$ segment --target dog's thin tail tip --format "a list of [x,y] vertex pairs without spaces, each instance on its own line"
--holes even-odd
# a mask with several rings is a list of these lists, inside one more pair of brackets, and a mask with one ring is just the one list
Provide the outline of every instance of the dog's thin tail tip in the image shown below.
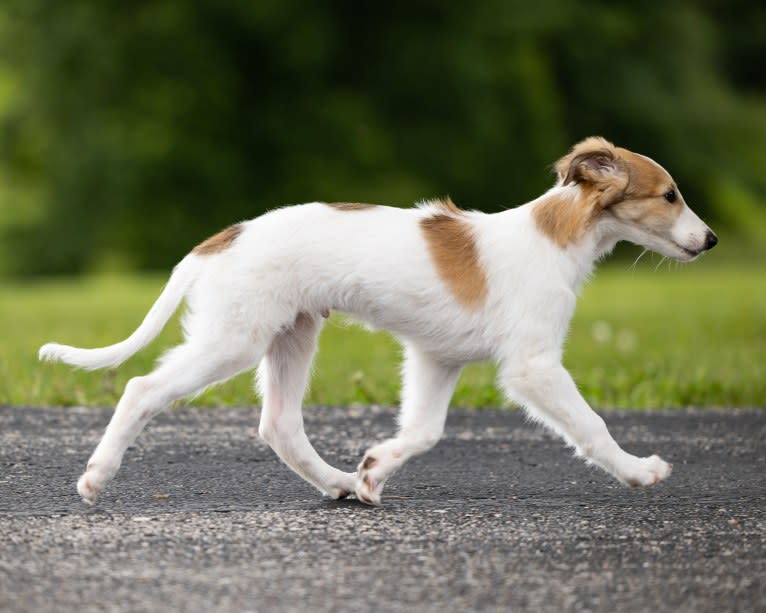
[[62,350],[64,346],[57,343],[47,343],[40,347],[38,354],[38,360],[42,362],[52,362],[61,361]]
[[77,348],[52,342],[44,344],[39,350],[38,355],[39,362],[61,362],[76,366],[81,366],[74,356],[79,351]]
[[62,362],[86,370],[93,370],[116,367],[143,348],[157,336],[178,307],[196,277],[198,266],[196,256],[186,258],[177,265],[168,283],[137,329],[126,339],[110,346],[86,349],[53,343],[47,343],[40,348],[38,355],[39,361],[52,362]]
[[40,348],[38,354],[39,361],[44,362],[61,362],[85,370],[94,370],[114,365],[109,360],[98,359],[94,354],[96,350],[86,350],[66,345],[55,343],[47,343]]

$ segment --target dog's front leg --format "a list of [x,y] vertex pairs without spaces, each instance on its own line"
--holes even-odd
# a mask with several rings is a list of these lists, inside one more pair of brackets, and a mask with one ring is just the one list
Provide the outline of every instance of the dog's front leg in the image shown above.
[[623,483],[633,487],[652,486],[671,474],[671,466],[656,455],[644,458],[634,456],[622,450],[609,433],[603,419],[593,411],[578,391],[570,375],[560,363],[546,359],[539,358],[523,364],[506,364],[501,372],[501,383],[510,398],[519,402],[535,417],[539,419],[559,434],[576,449],[578,454],[607,471]]
[[431,448],[438,442],[443,432],[449,403],[462,366],[447,365],[411,346],[405,348],[405,362],[403,374],[402,406],[399,417],[399,431],[396,437],[385,441],[368,450],[359,466],[355,491],[358,499],[368,504],[379,505],[382,490],[387,479],[410,458]]

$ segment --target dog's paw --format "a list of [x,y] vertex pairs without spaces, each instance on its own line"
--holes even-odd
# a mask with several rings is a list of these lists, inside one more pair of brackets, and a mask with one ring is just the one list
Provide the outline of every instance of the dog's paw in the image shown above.
[[357,473],[342,473],[342,478],[337,482],[328,487],[324,492],[325,495],[335,500],[343,499],[347,497],[355,490],[357,475]]
[[357,499],[369,505],[378,506],[381,504],[381,494],[385,483],[385,479],[376,468],[380,468],[380,461],[368,453],[359,466],[357,472],[357,477],[355,485],[355,492]]
[[631,473],[624,478],[625,483],[631,487],[648,487],[656,484],[670,476],[672,469],[672,465],[666,462],[656,455],[650,457],[637,459],[637,465]]
[[89,505],[93,505],[98,495],[103,488],[103,484],[97,478],[92,471],[88,471],[79,478],[77,485],[77,490],[83,501]]
[[79,479],[77,483],[77,491],[84,501],[89,505],[93,505],[97,497],[116,472],[116,468],[112,470],[104,470],[101,466],[89,463],[86,470]]

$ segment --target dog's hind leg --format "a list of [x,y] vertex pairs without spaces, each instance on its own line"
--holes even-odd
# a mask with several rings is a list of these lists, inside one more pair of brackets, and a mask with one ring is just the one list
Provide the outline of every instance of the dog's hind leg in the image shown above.
[[523,404],[531,415],[546,424],[575,448],[577,453],[590,462],[599,466],[627,485],[634,487],[650,486],[670,476],[671,466],[656,455],[644,458],[639,458],[624,451],[611,436],[603,419],[593,411],[577,390],[575,383],[562,365],[550,359],[538,359],[525,364],[506,365],[501,372],[501,382],[510,398]]
[[399,430],[397,436],[373,447],[367,451],[359,467],[355,490],[358,499],[369,504],[378,505],[386,480],[411,457],[429,450],[439,441],[443,432],[450,399],[462,368],[461,366],[442,364],[435,358],[412,346],[407,346],[405,352],[405,362],[403,374],[402,406],[399,417]]
[[263,408],[258,433],[290,468],[325,494],[335,499],[346,497],[354,488],[355,474],[343,472],[327,464],[314,449],[305,434],[301,408],[321,325],[321,318],[301,312],[291,327],[274,337],[258,369],[258,381],[263,403]]
[[77,485],[78,492],[87,503],[92,504],[99,493],[114,476],[118,470],[125,452],[151,419],[173,401],[199,392],[210,385],[230,378],[240,372],[254,367],[262,353],[254,346],[245,347],[220,344],[203,346],[187,343],[174,348],[164,356],[159,367],[148,375],[133,378],[129,381],[101,440],[88,463],[86,471],[80,478]]

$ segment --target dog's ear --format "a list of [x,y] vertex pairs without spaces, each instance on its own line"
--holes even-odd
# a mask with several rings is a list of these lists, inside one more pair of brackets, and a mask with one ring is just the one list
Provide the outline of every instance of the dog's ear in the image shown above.
[[626,171],[623,162],[619,159],[614,145],[599,137],[590,137],[575,145],[570,152],[555,164],[555,168],[562,185],[566,185],[572,182],[582,182],[594,184],[612,180]]
[[620,155],[614,145],[604,138],[590,137],[575,145],[570,152],[556,163],[556,171],[559,176],[559,185],[568,185],[573,182],[589,187],[590,201],[600,208],[608,207],[623,199],[630,180],[630,175],[627,163]]

